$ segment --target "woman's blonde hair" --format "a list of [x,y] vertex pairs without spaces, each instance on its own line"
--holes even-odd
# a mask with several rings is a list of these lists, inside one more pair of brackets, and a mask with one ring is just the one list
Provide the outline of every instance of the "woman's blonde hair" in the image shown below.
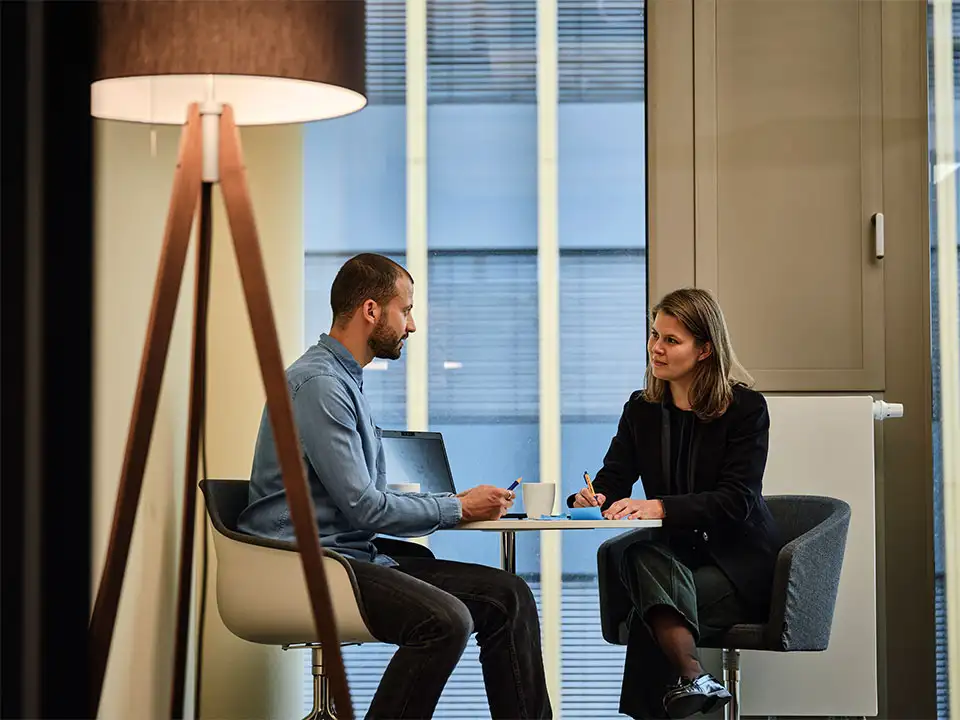
[[[694,288],[682,288],[669,293],[652,308],[650,315],[651,326],[659,312],[677,319],[692,334],[697,345],[701,347],[707,343],[711,345],[711,353],[695,365],[693,381],[689,390],[689,401],[697,417],[703,420],[712,420],[723,415],[732,400],[733,388],[736,384],[752,385],[754,381],[737,359],[721,308],[712,294],[705,290]],[[646,368],[646,386],[642,394],[648,402],[662,402],[669,382],[653,376],[651,361]]]

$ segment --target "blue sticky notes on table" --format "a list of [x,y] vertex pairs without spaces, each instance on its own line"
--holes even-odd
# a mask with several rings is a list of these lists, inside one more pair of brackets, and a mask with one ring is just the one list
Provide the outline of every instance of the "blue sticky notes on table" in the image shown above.
[[571,508],[569,512],[572,520],[602,520],[603,518],[600,507],[592,506],[594,507],[577,507]]

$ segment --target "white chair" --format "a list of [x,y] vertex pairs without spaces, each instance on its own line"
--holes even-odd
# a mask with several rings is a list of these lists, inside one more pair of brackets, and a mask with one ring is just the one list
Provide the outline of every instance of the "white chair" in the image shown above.
[[[232,633],[249,642],[281,646],[285,649],[305,647],[312,649],[314,708],[304,720],[336,720],[336,712],[329,690],[328,679],[323,670],[321,648],[317,637],[300,559],[295,543],[264,539],[237,531],[237,519],[248,502],[248,482],[235,480],[204,480],[200,484],[214,531],[214,546],[217,559],[217,604],[223,623]],[[341,645],[377,642],[367,627],[355,577],[347,561],[339,554],[325,550],[324,567]]]

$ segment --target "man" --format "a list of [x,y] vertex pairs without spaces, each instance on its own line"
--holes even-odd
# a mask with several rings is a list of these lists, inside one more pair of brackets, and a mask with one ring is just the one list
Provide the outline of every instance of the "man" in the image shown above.
[[[531,590],[521,578],[494,568],[407,554],[410,543],[377,539],[378,533],[415,538],[462,522],[500,518],[511,505],[515,494],[499,487],[479,486],[458,494],[401,494],[386,490],[386,471],[380,435],[363,392],[362,368],[375,358],[398,359],[407,336],[417,330],[412,316],[414,280],[404,268],[381,255],[361,254],[344,263],[331,287],[332,327],[286,371],[322,544],[348,558],[356,576],[369,629],[379,641],[400,646],[384,674],[369,710],[368,718],[431,718],[444,687],[475,629],[492,718],[551,718],[552,714],[543,670],[537,609]],[[240,530],[269,538],[292,540],[294,536],[268,414],[264,408],[256,444],[250,486],[250,503],[239,519]],[[389,547],[393,556],[381,552]]]

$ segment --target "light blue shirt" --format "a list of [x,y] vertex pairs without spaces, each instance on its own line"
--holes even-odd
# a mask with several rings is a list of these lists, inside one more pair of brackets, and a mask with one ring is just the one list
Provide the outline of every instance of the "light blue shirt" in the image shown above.
[[[460,500],[451,494],[397,493],[386,488],[386,471],[380,428],[374,423],[367,399],[362,392],[362,367],[341,343],[325,334],[286,370],[287,378],[322,545],[350,557],[386,565],[396,564],[391,558],[378,553],[372,541],[378,533],[402,537],[417,537],[459,524],[462,513]],[[255,448],[247,508],[239,515],[238,530],[266,538],[293,541],[295,537],[268,413],[264,407]]]

